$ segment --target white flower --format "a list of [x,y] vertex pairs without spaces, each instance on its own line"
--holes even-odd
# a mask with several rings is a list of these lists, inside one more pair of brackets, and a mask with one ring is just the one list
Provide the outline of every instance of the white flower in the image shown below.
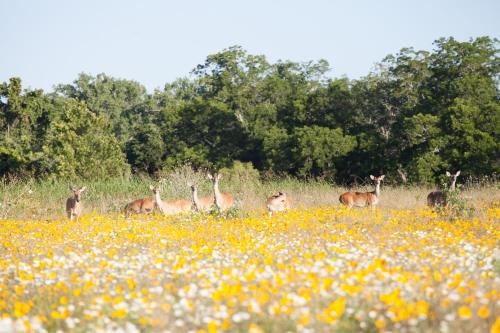
[[14,327],[12,319],[9,317],[5,318],[0,319],[0,333],[9,333],[14,331]]
[[232,317],[233,321],[237,323],[247,320],[250,318],[250,314],[246,312],[236,312]]
[[66,324],[71,331],[74,327],[75,329],[76,324],[74,319],[70,317],[65,319],[66,323]]

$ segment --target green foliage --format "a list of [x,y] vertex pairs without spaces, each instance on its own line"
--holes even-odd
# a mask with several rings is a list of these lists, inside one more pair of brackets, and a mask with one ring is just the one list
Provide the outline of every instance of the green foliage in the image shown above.
[[138,171],[145,171],[151,174],[161,170],[166,149],[160,130],[155,124],[146,124],[138,128],[137,128],[132,139],[126,144],[127,159],[133,170]]
[[25,93],[22,92],[21,81],[19,78],[11,78],[8,84],[5,82],[0,85],[0,175],[23,175],[36,174],[38,170],[38,163],[41,157],[40,151],[43,137],[46,131],[48,114],[54,111],[48,98],[44,96],[41,90],[30,91]]
[[102,179],[127,176],[129,171],[129,167],[120,148],[118,141],[112,134],[104,118],[100,117],[88,110],[85,104],[74,100],[69,100],[62,110],[54,116],[49,127],[43,148],[44,158],[43,164],[44,170],[49,177],[56,178],[62,177],[68,179]]
[[246,163],[239,161],[235,161],[231,168],[223,168],[219,170],[219,173],[223,174],[224,180],[226,182],[230,182],[253,183],[259,183],[260,174],[258,170],[254,168],[251,162]]
[[291,138],[286,129],[275,126],[271,128],[265,133],[262,136],[262,149],[265,157],[264,164],[266,168],[276,171],[288,171],[293,169],[293,163],[291,150],[292,146]]
[[341,129],[332,129],[316,126],[309,127],[305,126],[296,130],[293,136],[294,147],[292,150],[301,175],[327,173],[332,175],[335,171],[334,160],[338,157],[343,156],[353,150],[356,144],[354,137],[350,136],[344,136]]
[[432,52],[406,48],[383,59],[374,72],[360,79],[328,78],[329,64],[323,60],[300,63],[285,61],[270,63],[263,55],[251,55],[237,45],[210,55],[192,71],[193,78],[181,78],[150,94],[138,82],[99,75],[80,74],[74,82],[57,86],[55,93],[47,94],[40,90],[23,90],[19,77],[0,84],[0,175],[81,178],[126,176],[131,168],[135,173],[161,174],[186,163],[197,169],[251,170],[238,163],[251,163],[259,172],[324,177],[345,183],[377,173],[396,175],[415,183],[433,183],[444,170],[459,168],[469,175],[480,177],[500,173],[500,110],[498,41],[487,36],[463,42],[450,38],[438,39]]
[[444,195],[446,199],[446,205],[437,207],[439,213],[452,219],[463,217],[470,218],[474,213],[474,207],[468,203],[466,199],[463,198],[460,189],[452,190],[447,187],[443,191]]
[[246,215],[242,211],[241,206],[237,201],[236,204],[230,208],[224,211],[222,211],[216,206],[215,205],[210,209],[209,214],[216,217],[223,219],[234,218],[242,218]]

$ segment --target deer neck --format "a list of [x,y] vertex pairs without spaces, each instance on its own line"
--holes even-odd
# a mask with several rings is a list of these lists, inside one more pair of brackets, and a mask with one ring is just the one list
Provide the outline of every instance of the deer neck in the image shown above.
[[220,191],[218,186],[218,182],[214,182],[213,187],[215,199],[216,205],[220,207],[220,205],[222,202],[222,195]]
[[195,207],[198,208],[199,206],[199,197],[198,199],[197,189],[195,188],[193,189],[192,190],[192,200]]
[[455,189],[456,182],[456,178],[452,180],[450,187],[450,191],[454,191]]
[[154,199],[156,204],[160,210],[161,211],[163,212],[163,203],[161,199],[159,191],[158,193],[157,191],[154,195]]
[[378,182],[377,184],[376,182],[374,194],[378,197],[380,194],[380,182]]

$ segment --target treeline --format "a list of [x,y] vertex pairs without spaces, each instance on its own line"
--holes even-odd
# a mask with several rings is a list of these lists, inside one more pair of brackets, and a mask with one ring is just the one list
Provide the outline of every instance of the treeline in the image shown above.
[[462,170],[462,174],[476,176],[489,175],[499,172],[500,113],[498,40],[487,37],[481,37],[463,43],[452,38],[436,40],[434,51],[417,51],[409,47],[382,60],[375,71],[360,79],[328,78],[329,64],[325,61],[298,63],[288,61],[268,62],[264,56],[249,54],[240,47],[233,47],[207,57],[205,62],[194,69],[190,78],[181,78],[150,94],[139,82],[113,78],[103,74],[95,76],[82,74],[71,84],[59,84],[52,93],[23,89],[19,77],[0,84],[0,176],[33,176],[38,178],[99,179],[126,176],[131,172],[152,174],[184,164],[215,169],[229,166],[235,161],[251,162],[259,171],[325,177],[343,183],[371,174],[384,173],[393,179],[419,183],[433,183],[444,170]]

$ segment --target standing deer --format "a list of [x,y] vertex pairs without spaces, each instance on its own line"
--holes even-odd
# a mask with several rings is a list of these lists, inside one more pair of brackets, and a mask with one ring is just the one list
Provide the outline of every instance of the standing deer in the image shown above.
[[268,198],[266,202],[266,209],[268,212],[270,217],[274,213],[285,211],[289,209],[290,207],[290,203],[285,193],[283,192],[279,192],[275,195],[273,195]]
[[67,215],[71,222],[75,216],[77,223],[82,212],[83,208],[81,201],[81,193],[85,191],[86,187],[85,186],[80,188],[81,189],[76,189],[72,186],[71,185],[69,190],[73,192],[73,196],[67,199],[66,204],[66,211]]
[[370,177],[373,181],[375,185],[375,190],[371,192],[348,192],[344,193],[339,197],[339,201],[349,209],[353,206],[361,207],[370,206],[373,210],[379,202],[380,190],[380,182],[384,179],[385,175],[377,177],[370,175]]
[[216,206],[218,207],[220,211],[224,211],[230,208],[234,205],[234,198],[232,194],[225,192],[220,192],[219,187],[219,180],[222,179],[222,175],[217,173],[213,174],[215,175],[207,174],[207,176],[211,181],[212,179],[214,193],[215,201]]
[[[434,191],[430,193],[429,193],[427,197],[427,203],[429,207],[442,206],[444,207],[447,206],[447,200],[445,192],[441,191]],[[452,174],[448,171],[446,171],[446,176],[450,178],[451,182],[450,184],[449,191],[455,191],[455,187],[457,178],[460,174],[460,170],[454,174]]]
[[163,215],[173,215],[181,213],[187,213],[191,211],[192,201],[182,199],[174,201],[165,201],[160,198],[160,191],[159,187],[155,187],[151,189],[154,193],[155,203],[158,208]]
[[[135,200],[127,204],[124,209],[124,213],[127,217],[131,215],[132,214],[149,214],[153,212],[154,211],[155,203],[154,199],[153,199],[149,197],[145,197],[147,198],[139,199]],[[154,188],[151,184],[150,186],[150,190],[154,192]]]
[[205,212],[209,211],[214,204],[215,201],[214,196],[207,196],[200,198],[198,196],[197,185],[193,183],[189,183],[191,184],[187,184],[191,187],[192,193],[192,199],[193,205],[196,211],[201,212]]

